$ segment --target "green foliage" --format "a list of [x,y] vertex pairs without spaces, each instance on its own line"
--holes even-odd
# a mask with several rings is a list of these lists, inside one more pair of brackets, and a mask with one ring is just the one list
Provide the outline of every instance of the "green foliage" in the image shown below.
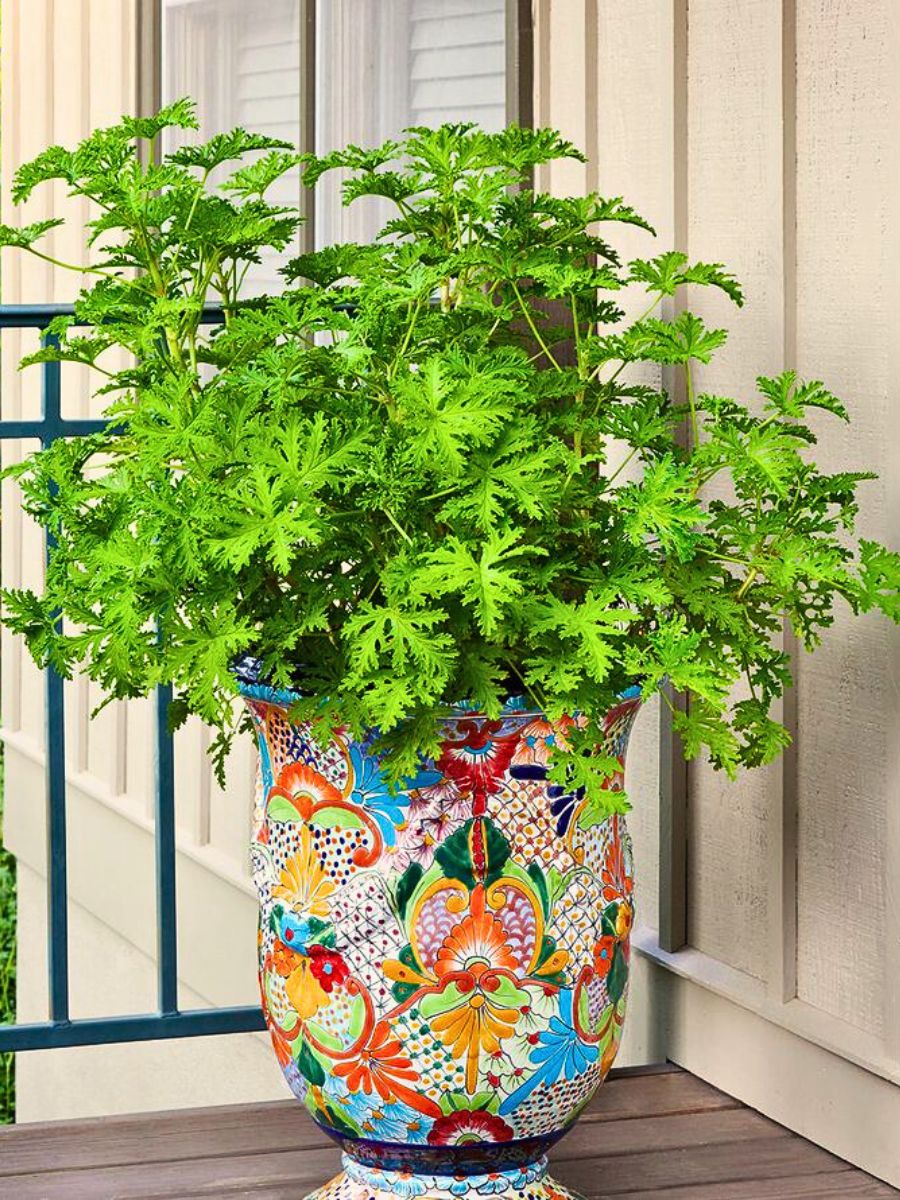
[[[219,728],[218,751],[228,745],[235,709],[234,658],[251,651],[276,685],[301,688],[299,710],[328,726],[379,727],[395,783],[435,747],[440,718],[461,699],[494,716],[512,691],[554,717],[578,711],[588,719],[550,766],[553,782],[588,793],[579,820],[588,826],[627,800],[602,786],[618,764],[596,753],[599,720],[623,688],[638,683],[646,696],[667,684],[689,696],[675,720],[689,756],[705,751],[726,772],[771,761],[787,741],[771,710],[789,681],[789,664],[776,645],[785,619],[808,649],[816,646],[839,601],[900,620],[900,558],[853,535],[861,473],[824,474],[815,467],[809,409],[846,421],[845,407],[818,381],[760,377],[758,399],[695,394],[695,363],[708,363],[727,336],[681,305],[674,320],[659,315],[661,301],[688,287],[713,286],[741,305],[741,288],[724,267],[670,252],[624,264],[603,230],[649,224],[618,197],[552,197],[527,186],[537,165],[581,154],[552,130],[485,132],[464,124],[408,131],[403,141],[316,157],[239,129],[155,159],[152,142],[165,127],[195,128],[193,106],[183,100],[156,115],[97,131],[74,150],[54,146],[18,171],[12,191],[19,201],[50,179],[97,205],[76,319],[53,324],[58,341],[27,361],[70,360],[97,367],[109,402],[110,432],[58,443],[15,467],[28,509],[57,539],[43,591],[6,592],[4,620],[66,676],[83,669],[113,696],[140,696],[162,681],[174,684],[176,720],[195,712]],[[391,201],[394,214],[372,244],[329,247],[291,260],[278,295],[242,299],[249,267],[294,240],[300,214],[266,199],[274,182],[301,162],[307,186],[340,167],[346,203],[368,195]],[[634,363],[655,364],[684,379],[684,405],[627,369]],[[0,242],[37,254],[56,222],[0,230]],[[647,291],[641,318],[629,321],[616,299],[624,288]],[[219,299],[225,308],[222,327],[202,326],[203,305]],[[468,847],[447,844],[464,872]],[[411,875],[396,897],[401,908],[416,880]]]

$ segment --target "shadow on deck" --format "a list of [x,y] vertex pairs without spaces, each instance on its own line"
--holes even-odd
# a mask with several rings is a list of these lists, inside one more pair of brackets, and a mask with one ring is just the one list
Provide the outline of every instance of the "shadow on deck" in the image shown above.
[[[645,1200],[761,1200],[776,1198],[883,1198],[900,1193],[774,1123],[677,1067],[615,1071],[577,1127],[553,1153],[555,1179],[582,1192],[588,1200],[615,1197]],[[338,1152],[295,1101],[18,1126],[0,1132],[0,1197],[4,1200],[237,1200],[299,1200],[338,1170]]]

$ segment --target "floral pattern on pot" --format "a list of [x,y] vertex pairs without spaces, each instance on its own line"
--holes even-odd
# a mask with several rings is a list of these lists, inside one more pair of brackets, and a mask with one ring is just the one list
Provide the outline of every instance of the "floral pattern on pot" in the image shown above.
[[[555,740],[565,738],[567,725],[510,708],[497,721],[465,712],[446,721],[440,756],[395,794],[387,786],[370,738],[358,743],[339,732],[328,745],[318,746],[308,726],[289,720],[290,696],[247,685],[243,691],[260,743],[260,775],[253,838],[253,870],[260,901],[260,981],[265,1014],[278,1059],[292,1089],[320,1124],[339,1137],[351,1154],[355,1143],[419,1148],[422,1155],[534,1141],[552,1140],[570,1125],[604,1079],[617,1052],[624,1020],[633,907],[631,845],[621,815],[592,824],[581,796],[548,784],[547,761]],[[604,749],[623,760],[639,697],[630,694],[606,717]]]
[[416,1174],[410,1171],[389,1171],[364,1167],[345,1154],[343,1172],[310,1196],[307,1200],[419,1200],[484,1200],[582,1200],[574,1192],[556,1183],[547,1173],[547,1159],[542,1158],[526,1166],[506,1171],[493,1171],[474,1175]]

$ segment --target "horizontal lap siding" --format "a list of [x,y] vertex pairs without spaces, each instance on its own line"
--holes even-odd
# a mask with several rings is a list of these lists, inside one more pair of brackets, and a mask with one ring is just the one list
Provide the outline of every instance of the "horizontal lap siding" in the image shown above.
[[409,68],[410,77],[409,114],[410,124],[434,124],[446,121],[477,121],[487,129],[501,129],[505,120],[505,7],[502,0],[486,0],[467,11],[455,4],[444,6],[443,16],[437,5],[414,0],[410,5]]

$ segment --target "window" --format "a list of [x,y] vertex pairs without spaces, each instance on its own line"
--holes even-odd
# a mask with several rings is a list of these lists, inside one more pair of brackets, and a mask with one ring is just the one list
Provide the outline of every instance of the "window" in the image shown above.
[[[190,93],[199,103],[203,136],[238,125],[302,144],[304,128],[320,153],[350,142],[374,145],[414,124],[439,124],[445,121],[476,121],[489,129],[500,129],[506,122],[507,0],[314,0],[162,0],[162,102]],[[319,186],[311,224],[316,244],[371,238],[387,210],[377,201],[363,201],[346,211],[339,203],[340,178],[326,176]],[[255,271],[254,288],[264,292],[276,282],[279,263],[296,249],[282,256],[272,255]],[[298,202],[302,188],[297,176],[286,178],[276,198]]]

